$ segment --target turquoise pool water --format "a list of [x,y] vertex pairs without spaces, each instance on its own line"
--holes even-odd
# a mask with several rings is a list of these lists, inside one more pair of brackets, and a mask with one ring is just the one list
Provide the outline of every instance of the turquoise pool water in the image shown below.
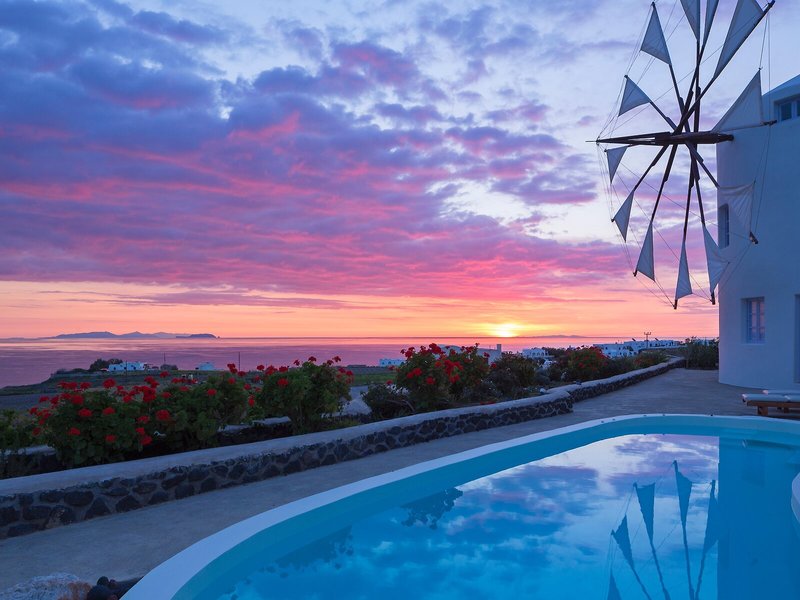
[[[709,428],[708,417],[631,417],[530,442],[515,442],[498,450],[478,451],[389,480],[353,485],[252,518],[201,542],[154,570],[141,584],[142,598],[172,577],[183,581],[174,597],[207,600],[293,599],[524,598],[569,599],[757,599],[800,598],[800,538],[791,508],[791,482],[800,472],[800,428],[761,420],[735,421],[757,428]],[[780,432],[759,431],[762,422]]]

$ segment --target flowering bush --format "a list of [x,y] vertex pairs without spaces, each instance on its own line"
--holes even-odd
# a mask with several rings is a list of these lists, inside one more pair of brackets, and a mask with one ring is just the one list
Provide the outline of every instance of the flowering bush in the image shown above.
[[592,346],[575,349],[567,353],[566,380],[588,381],[602,378],[608,366],[609,359],[603,354],[600,348]]
[[668,357],[663,351],[655,350],[648,350],[640,353],[635,357],[634,362],[636,368],[639,369],[656,365],[666,361]]
[[505,353],[493,364],[487,380],[492,383],[502,397],[511,398],[519,398],[530,394],[532,387],[539,383],[539,370],[537,361],[518,354]]
[[340,367],[334,367],[334,360],[329,360],[322,364],[317,364],[316,358],[310,357],[304,362],[296,361],[293,368],[282,366],[278,368],[271,366],[264,368],[263,387],[255,400],[266,413],[287,416],[291,421],[292,429],[295,434],[311,432],[320,429],[325,419],[340,411],[345,399],[350,400],[349,387],[353,377],[352,372]]

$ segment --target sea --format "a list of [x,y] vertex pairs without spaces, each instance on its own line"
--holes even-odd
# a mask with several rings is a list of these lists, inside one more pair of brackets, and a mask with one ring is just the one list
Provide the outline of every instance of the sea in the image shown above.
[[[192,338],[135,340],[123,339],[76,339],[0,340],[0,386],[33,384],[43,381],[59,369],[87,368],[97,359],[119,358],[124,361],[139,361],[157,365],[173,364],[182,369],[194,369],[202,362],[210,362],[221,369],[231,362],[244,370],[255,369],[257,365],[289,365],[296,359],[304,360],[314,355],[320,362],[339,355],[344,365],[377,365],[381,358],[402,358],[401,350],[413,346],[427,345],[432,342],[459,346],[477,344],[484,348],[496,348],[499,343],[504,351],[517,351],[531,347],[569,347],[624,341],[631,338],[612,337],[557,336],[553,337],[524,337],[504,338],[482,337],[441,337],[419,338],[392,337],[348,338],[314,337],[292,338]],[[679,336],[673,339],[685,339]]]

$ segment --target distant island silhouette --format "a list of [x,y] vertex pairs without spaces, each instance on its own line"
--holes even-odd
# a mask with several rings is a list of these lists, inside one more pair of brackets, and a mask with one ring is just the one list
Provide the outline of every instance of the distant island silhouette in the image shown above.
[[190,338],[195,339],[199,338],[210,339],[217,339],[216,335],[209,333],[193,333],[189,334],[183,333],[170,333],[166,332],[146,333],[142,333],[137,331],[123,334],[116,334],[106,331],[99,331],[97,332],[63,333],[58,335],[38,339],[167,339]]

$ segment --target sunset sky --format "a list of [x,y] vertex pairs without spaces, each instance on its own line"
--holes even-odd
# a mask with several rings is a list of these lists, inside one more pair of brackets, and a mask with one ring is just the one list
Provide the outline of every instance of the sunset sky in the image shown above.
[[[601,160],[594,142],[612,111],[648,16],[649,0],[549,0],[443,3],[403,1],[113,1],[66,2],[10,0],[0,6],[0,338],[92,330],[210,332],[223,336],[543,335],[562,334],[611,335],[717,335],[717,310],[703,297],[691,297],[675,312],[657,287],[633,277],[610,214],[619,198],[608,198]],[[763,23],[731,65],[706,106],[710,127],[762,64],[765,89],[798,74],[799,2],[778,0],[769,19],[770,42],[762,53]],[[629,72],[656,96],[671,87],[667,69],[639,56]],[[678,59],[688,28],[679,2],[663,1],[657,5]],[[721,0],[713,47],[721,45],[734,3]],[[675,260],[661,251],[663,288],[673,292]],[[690,258],[698,283],[705,282],[697,237]],[[667,236],[675,226],[668,209],[661,223]],[[676,68],[681,81],[692,65]],[[713,166],[714,150],[703,154]],[[636,157],[625,168],[636,171]]]

